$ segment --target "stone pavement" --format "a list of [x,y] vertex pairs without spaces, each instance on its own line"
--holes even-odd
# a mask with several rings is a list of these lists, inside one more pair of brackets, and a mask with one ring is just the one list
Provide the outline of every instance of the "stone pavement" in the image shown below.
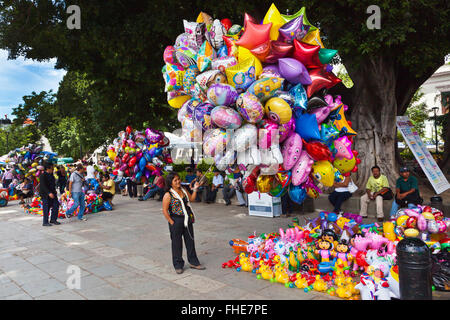
[[[202,271],[186,268],[183,274],[177,276],[171,264],[170,241],[168,225],[162,214],[161,202],[151,200],[143,202],[118,195],[114,198],[115,210],[88,215],[88,222],[60,219],[61,226],[42,227],[42,216],[26,215],[17,202],[10,202],[8,206],[0,209],[0,299],[45,299],[49,300],[82,299],[96,300],[103,299],[187,299],[192,300],[215,299],[243,300],[254,299],[339,299],[319,292],[306,293],[298,289],[288,289],[280,284],[273,284],[264,280],[257,280],[254,274],[221,268],[221,264],[236,256],[228,243],[231,238],[246,239],[251,232],[273,232],[292,223],[291,219],[254,217],[248,216],[246,208],[216,204],[194,204],[197,220],[194,226],[197,252],[201,262],[207,269]],[[69,266],[79,267],[81,279],[79,289],[70,289],[66,284],[71,274]]]

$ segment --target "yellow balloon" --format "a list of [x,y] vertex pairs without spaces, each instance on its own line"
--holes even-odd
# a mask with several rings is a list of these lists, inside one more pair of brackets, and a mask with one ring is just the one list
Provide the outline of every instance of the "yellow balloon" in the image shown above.
[[313,177],[327,187],[332,187],[334,183],[335,178],[334,173],[334,168],[332,164],[328,161],[326,160],[323,160],[319,161],[315,161],[312,167],[313,171]]
[[384,237],[391,241],[395,241],[397,237],[394,230],[395,225],[391,222],[385,222],[384,221],[383,226]]
[[343,174],[350,172],[355,167],[356,163],[356,157],[351,158],[353,159],[340,158],[336,158],[333,162],[333,166],[336,168]]
[[110,151],[107,151],[107,154],[109,158],[113,161],[114,161],[116,157],[116,153],[112,150],[108,150]]
[[320,45],[322,49],[324,46],[322,42],[320,37],[320,33],[319,29],[316,29],[316,30],[308,32],[308,33],[301,41],[312,45]]
[[263,24],[273,23],[270,32],[270,40],[277,40],[279,35],[279,29],[285,22],[282,17],[279,11],[276,7],[275,4],[272,3],[263,20]]
[[39,164],[35,162],[33,163],[32,163],[31,167],[34,168]]
[[213,20],[212,17],[204,12],[200,12],[196,20],[197,23],[205,23],[209,31],[209,27],[213,24]]
[[416,229],[413,228],[409,228],[404,231],[404,235],[407,237],[417,237],[419,235],[419,231]]
[[398,217],[396,221],[397,226],[403,226],[405,225],[407,220],[409,217],[407,215],[403,215],[403,216]]
[[430,220],[435,220],[435,219],[434,215],[430,212],[423,212],[422,215],[423,215],[425,219]]
[[252,64],[255,68],[255,74],[256,78],[262,73],[262,69],[263,69],[262,65],[259,59],[250,52],[247,48],[240,46],[238,48],[238,56],[237,58],[239,63],[238,65],[245,62],[249,59],[252,59]]
[[270,175],[259,175],[256,182],[257,188],[260,193],[267,193],[271,190],[274,179],[274,176]]
[[225,69],[226,77],[229,85],[230,85],[237,89],[241,89],[244,91],[255,81],[256,77],[256,73],[255,58],[249,57],[248,59],[244,60],[236,65],[229,67]]
[[187,95],[181,95],[183,96],[178,96],[170,100],[168,100],[168,104],[172,107],[176,109],[179,109],[187,100],[191,99],[191,96]]
[[290,121],[292,117],[292,110],[289,104],[285,100],[275,97],[268,100],[265,105],[265,112],[269,119],[275,122],[280,124],[284,124]]
[[340,132],[344,132],[348,135],[356,135],[356,132],[351,128],[346,119],[343,106],[341,106],[338,110],[338,115],[333,122],[333,123]]

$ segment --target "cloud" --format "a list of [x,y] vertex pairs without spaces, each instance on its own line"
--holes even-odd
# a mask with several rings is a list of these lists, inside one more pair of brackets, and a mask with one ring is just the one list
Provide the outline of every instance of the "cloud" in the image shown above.
[[0,117],[6,114],[11,118],[12,109],[16,107],[23,102],[22,97],[29,94],[34,91],[38,93],[42,91],[48,91],[51,89],[55,92],[58,90],[59,84],[66,72],[65,70],[61,70],[53,69],[57,59],[51,59],[47,61],[40,62],[19,57],[17,60],[7,60],[8,55],[6,50],[0,50]]

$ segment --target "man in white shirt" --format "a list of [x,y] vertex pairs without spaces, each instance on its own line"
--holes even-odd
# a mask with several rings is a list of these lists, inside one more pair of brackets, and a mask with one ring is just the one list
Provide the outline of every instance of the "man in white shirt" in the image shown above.
[[222,175],[221,175],[219,170],[216,169],[214,172],[214,176],[212,182],[212,184],[207,196],[206,203],[214,203],[215,201],[218,189],[218,188],[222,188],[223,186],[224,181]]
[[86,169],[86,178],[87,180],[92,179],[96,179],[97,172],[96,172],[94,167],[92,161],[90,161]]

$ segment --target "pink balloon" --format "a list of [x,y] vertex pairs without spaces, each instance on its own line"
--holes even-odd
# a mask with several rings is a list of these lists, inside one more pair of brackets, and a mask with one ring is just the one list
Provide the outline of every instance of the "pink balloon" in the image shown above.
[[294,186],[298,186],[306,181],[311,171],[312,166],[314,162],[310,157],[305,150],[303,150],[300,155],[300,157],[298,161],[294,166],[292,169],[292,183]]
[[284,143],[282,148],[283,162],[283,166],[285,170],[290,170],[299,161],[302,150],[302,140],[299,134],[293,133]]
[[319,125],[327,118],[331,111],[332,106],[328,105],[323,107],[313,109],[310,113],[315,114],[317,121],[317,122]]
[[267,149],[278,139],[277,134],[278,136],[278,129],[279,125],[271,120],[264,119],[262,120],[262,124],[260,127],[258,131],[258,137],[259,139],[258,146],[263,149]]

